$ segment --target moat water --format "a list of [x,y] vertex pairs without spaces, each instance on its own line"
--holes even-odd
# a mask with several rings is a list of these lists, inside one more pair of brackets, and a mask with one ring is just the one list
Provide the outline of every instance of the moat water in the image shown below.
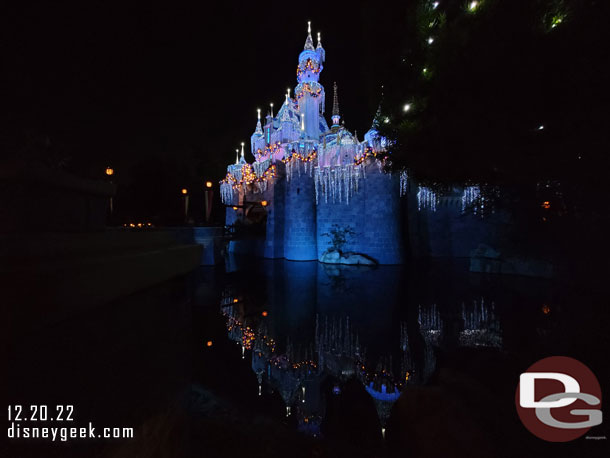
[[[514,392],[520,373],[540,358],[553,355],[573,356],[600,370],[606,367],[596,345],[605,333],[595,318],[601,304],[595,297],[560,282],[522,277],[480,275],[468,272],[468,260],[442,259],[405,266],[379,266],[375,268],[277,260],[229,259],[224,270],[203,270],[198,273],[200,289],[195,310],[195,391],[210,392],[251,413],[270,419],[312,440],[342,444],[349,452],[371,457],[390,446],[401,450],[403,440],[412,441],[422,433],[412,424],[419,415],[423,424],[442,421],[444,414],[426,408],[427,393],[436,391],[457,401],[457,410],[470,409],[467,391],[475,386],[498,405],[498,424],[490,424],[484,440],[515,453],[520,450],[515,443],[503,444],[507,429],[518,435],[523,447],[535,446],[514,413]],[[472,405],[475,415],[486,406]],[[198,409],[197,398],[204,395],[195,393],[194,410]],[[421,408],[409,412],[417,402]]]

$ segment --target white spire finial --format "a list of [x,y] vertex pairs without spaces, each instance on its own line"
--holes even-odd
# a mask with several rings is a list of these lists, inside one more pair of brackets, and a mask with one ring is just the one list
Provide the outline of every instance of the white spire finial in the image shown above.
[[311,21],[308,21],[308,33],[305,44],[304,49],[305,50],[315,50],[315,48],[313,44],[313,40],[311,34]]
[[321,34],[319,31],[317,34],[317,37],[318,45],[321,41]]
[[270,103],[271,116],[273,119],[273,108],[274,104],[272,103]]
[[244,142],[241,142],[241,157],[244,157]]
[[260,119],[260,112],[261,112],[260,108],[257,108],[257,118],[260,122],[261,117]]
[[236,149],[236,159],[235,164],[239,164],[239,149]]

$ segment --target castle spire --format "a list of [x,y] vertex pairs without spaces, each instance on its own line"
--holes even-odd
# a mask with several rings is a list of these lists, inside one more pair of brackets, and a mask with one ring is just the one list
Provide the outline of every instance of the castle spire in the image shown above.
[[257,123],[255,131],[255,135],[263,135],[260,112],[261,112],[260,108],[258,108],[257,111]]
[[308,21],[308,35],[304,46],[304,50],[310,50],[315,51],[314,45],[313,44],[313,40],[311,34],[311,21]]
[[321,63],[325,61],[325,51],[322,45],[321,40],[321,34],[319,31],[317,34],[317,43],[316,52],[318,53],[319,59]]
[[332,117],[333,127],[337,127],[339,126],[340,116],[339,111],[338,92],[337,85],[335,81],[333,87],[334,91],[333,102]]

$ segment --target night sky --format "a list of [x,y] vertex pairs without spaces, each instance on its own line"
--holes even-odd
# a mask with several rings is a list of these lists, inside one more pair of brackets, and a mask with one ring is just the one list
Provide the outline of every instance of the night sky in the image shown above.
[[49,136],[53,145],[69,156],[72,168],[90,176],[107,165],[126,170],[151,156],[185,156],[198,167],[198,173],[220,179],[223,166],[233,160],[240,141],[248,143],[256,122],[256,108],[267,110],[271,101],[278,111],[287,88],[295,89],[298,53],[303,49],[308,19],[312,21],[313,37],[320,30],[327,58],[320,80],[326,90],[326,118],[331,117],[333,80],[338,82],[341,111],[348,130],[357,130],[360,139],[371,125],[381,92],[383,60],[392,54],[391,36],[401,32],[395,27],[390,31],[382,6],[355,2],[323,5],[258,2],[217,2],[212,5],[201,2],[180,6],[173,2],[139,7],[88,1],[62,6],[49,2],[39,2],[4,13],[9,23],[3,28],[5,55],[8,60],[3,72],[9,95],[3,137],[28,134]]

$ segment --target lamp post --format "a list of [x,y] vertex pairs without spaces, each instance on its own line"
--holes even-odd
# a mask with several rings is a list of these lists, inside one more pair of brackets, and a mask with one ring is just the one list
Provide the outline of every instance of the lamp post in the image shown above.
[[209,222],[210,217],[212,208],[213,198],[213,184],[210,180],[205,183],[206,188],[204,193],[205,205],[205,219],[206,223]]
[[[109,178],[109,182],[112,183],[111,178],[112,177],[114,173],[114,169],[108,166],[105,171],[105,173]],[[114,197],[110,196],[109,201],[109,207],[110,217],[112,217],[113,211],[113,198]]]
[[184,212],[185,224],[188,220],[188,216],[189,198],[188,191],[185,187],[181,190],[184,207]]

